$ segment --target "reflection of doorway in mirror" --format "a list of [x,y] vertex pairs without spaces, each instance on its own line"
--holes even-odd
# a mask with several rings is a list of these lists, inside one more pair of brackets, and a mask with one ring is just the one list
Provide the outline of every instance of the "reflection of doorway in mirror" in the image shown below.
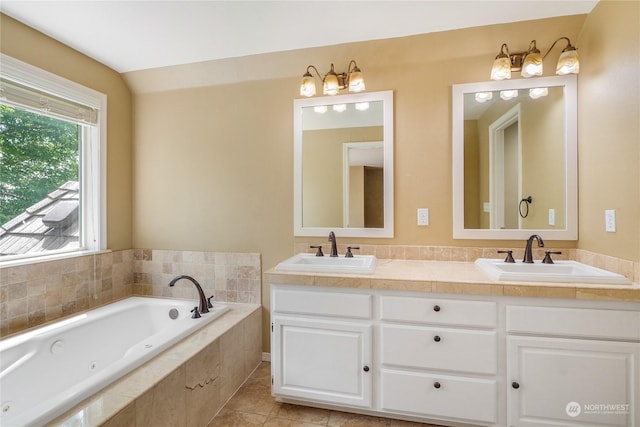
[[496,120],[489,127],[489,153],[490,159],[489,168],[490,190],[490,229],[516,229],[521,228],[520,219],[518,212],[518,203],[520,199],[522,178],[521,165],[522,153],[520,124],[521,104],[517,104]]
[[378,228],[384,226],[384,209],[383,162],[383,141],[373,142],[351,142],[343,144],[343,228]]

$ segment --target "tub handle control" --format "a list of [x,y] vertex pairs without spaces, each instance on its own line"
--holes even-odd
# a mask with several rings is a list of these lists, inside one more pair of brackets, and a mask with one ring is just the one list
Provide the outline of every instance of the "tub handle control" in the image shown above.
[[200,318],[201,316],[197,306],[190,311],[194,314],[191,317],[195,319],[196,318]]
[[211,295],[211,296],[207,298],[207,302],[208,308],[213,308],[213,305],[211,301],[214,297],[214,295]]

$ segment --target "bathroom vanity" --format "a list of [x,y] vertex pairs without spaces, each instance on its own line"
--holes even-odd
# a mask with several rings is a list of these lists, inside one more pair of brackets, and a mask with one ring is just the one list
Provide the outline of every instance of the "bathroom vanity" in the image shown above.
[[474,425],[507,426],[575,425],[640,426],[640,288],[637,284],[608,286],[559,283],[500,282],[487,278],[473,263],[433,261],[380,260],[373,275],[333,274],[269,270],[265,275],[271,286],[271,349],[273,394],[281,401],[454,426]]

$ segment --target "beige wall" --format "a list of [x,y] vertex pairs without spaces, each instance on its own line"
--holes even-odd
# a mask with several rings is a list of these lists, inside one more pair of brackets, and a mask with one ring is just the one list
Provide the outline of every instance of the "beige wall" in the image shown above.
[[[640,18],[640,1],[605,1],[601,0],[588,17],[578,41],[581,58],[581,70],[578,87],[579,103],[578,115],[579,159],[579,248],[635,261],[640,261],[640,119]],[[606,209],[616,209],[617,233],[606,233],[604,227],[604,213]]]
[[0,52],[103,93],[107,95],[108,108],[107,125],[107,244],[110,250],[131,249],[132,223],[131,185],[132,107],[131,93],[120,74],[98,62],[34,30],[3,14],[0,14]]

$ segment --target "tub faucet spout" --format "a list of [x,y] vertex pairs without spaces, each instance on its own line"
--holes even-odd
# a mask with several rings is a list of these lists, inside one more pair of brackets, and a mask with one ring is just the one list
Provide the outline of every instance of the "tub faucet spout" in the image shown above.
[[180,275],[171,280],[169,284],[170,287],[173,287],[178,280],[182,279],[186,279],[192,282],[196,286],[199,296],[199,305],[198,309],[201,314],[209,312],[209,303],[200,285],[193,277],[186,275]]
[[329,234],[328,240],[331,244],[330,258],[331,257],[336,257],[338,256],[336,239],[335,235],[333,231],[332,230]]
[[523,263],[533,263],[532,247],[533,241],[533,240],[537,240],[538,246],[539,247],[544,247],[544,243],[542,238],[538,235],[531,235],[528,239],[525,248]]

